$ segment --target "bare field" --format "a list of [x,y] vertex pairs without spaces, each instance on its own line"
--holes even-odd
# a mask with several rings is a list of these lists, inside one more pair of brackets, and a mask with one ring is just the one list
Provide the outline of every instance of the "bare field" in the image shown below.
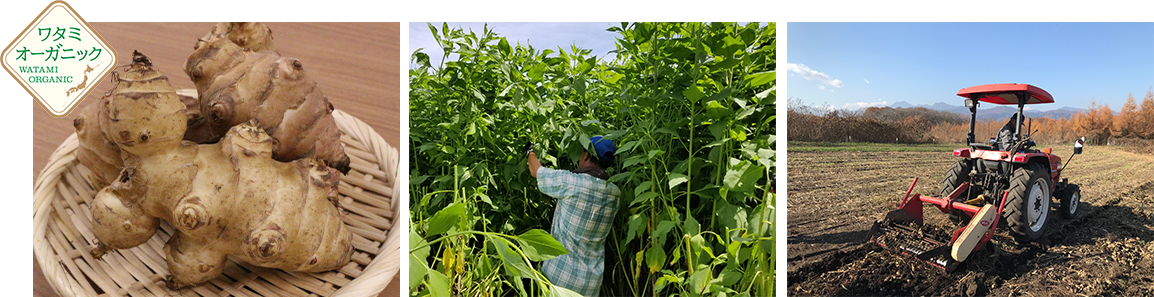
[[[920,178],[913,192],[937,197],[943,175],[955,159],[948,150],[937,152],[866,151],[862,152],[820,152],[794,151],[791,144],[788,162],[788,269],[789,295],[929,295],[1064,296],[1097,295],[1154,296],[1154,156],[1112,147],[1088,147],[1070,163],[1062,175],[1081,187],[1082,203],[1077,217],[1065,220],[1056,215],[1056,200],[1045,237],[1033,243],[1017,243],[1001,226],[988,248],[973,255],[954,272],[949,273],[866,242],[871,224],[896,207],[914,178]],[[956,228],[934,207],[926,207],[926,222],[949,229]],[[1053,151],[1065,161],[1072,152],[1072,147],[1056,147]]]

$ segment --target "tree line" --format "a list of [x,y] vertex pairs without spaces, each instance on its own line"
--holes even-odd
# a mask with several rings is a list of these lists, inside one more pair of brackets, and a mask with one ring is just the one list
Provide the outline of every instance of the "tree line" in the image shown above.
[[[791,99],[787,112],[789,141],[908,143],[964,143],[969,127],[969,118],[960,114],[923,108],[870,107],[863,110],[842,110],[829,107],[807,105],[799,99]],[[1040,144],[1062,144],[1072,142],[1075,138],[1086,137],[1088,144],[1106,144],[1112,141],[1126,143],[1154,139],[1154,88],[1152,88],[1139,103],[1131,93],[1119,112],[1115,112],[1106,104],[1098,104],[1095,99],[1083,110],[1068,119],[1031,118],[1026,122],[1032,139]],[[978,120],[975,124],[975,134],[979,141],[996,136],[997,132],[1005,123],[1007,119]]]

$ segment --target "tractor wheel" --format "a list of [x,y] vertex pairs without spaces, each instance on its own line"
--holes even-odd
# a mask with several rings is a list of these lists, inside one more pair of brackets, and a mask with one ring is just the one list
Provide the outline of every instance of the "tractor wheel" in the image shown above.
[[1051,198],[1050,189],[1049,171],[1034,162],[1015,169],[1011,178],[1008,199],[1005,206],[1004,216],[1008,225],[1019,241],[1030,242],[1040,238],[1044,233],[1049,215]]
[[[972,163],[965,159],[958,159],[950,168],[946,173],[943,179],[939,198],[945,198],[955,189],[964,182],[970,181],[970,174],[973,167]],[[948,215],[949,219],[955,223],[968,223],[971,217],[963,211],[957,210],[953,210]],[[967,200],[972,197],[960,197],[962,201]]]
[[1080,187],[1077,185],[1067,185],[1060,195],[1060,208],[1061,213],[1064,218],[1071,218],[1075,217],[1077,212],[1080,201]]

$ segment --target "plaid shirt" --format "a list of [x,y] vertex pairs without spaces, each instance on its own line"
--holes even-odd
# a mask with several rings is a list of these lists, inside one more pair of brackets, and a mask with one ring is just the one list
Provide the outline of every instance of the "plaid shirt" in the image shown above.
[[551,235],[561,243],[569,253],[544,262],[541,270],[555,285],[569,289],[586,296],[597,296],[603,279],[605,256],[605,240],[612,226],[617,210],[621,191],[616,185],[589,175],[540,167],[537,172],[538,185],[541,192],[558,199],[553,219]]

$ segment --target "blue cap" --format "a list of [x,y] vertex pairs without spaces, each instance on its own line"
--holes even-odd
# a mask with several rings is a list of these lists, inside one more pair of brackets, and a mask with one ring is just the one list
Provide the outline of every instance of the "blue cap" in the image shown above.
[[614,155],[608,155],[607,153],[615,153],[616,149],[616,146],[613,141],[607,138],[603,138],[603,137],[599,135],[591,138],[590,137],[590,141],[595,153],[599,159],[603,159],[609,162],[609,163],[613,163],[614,159]]

